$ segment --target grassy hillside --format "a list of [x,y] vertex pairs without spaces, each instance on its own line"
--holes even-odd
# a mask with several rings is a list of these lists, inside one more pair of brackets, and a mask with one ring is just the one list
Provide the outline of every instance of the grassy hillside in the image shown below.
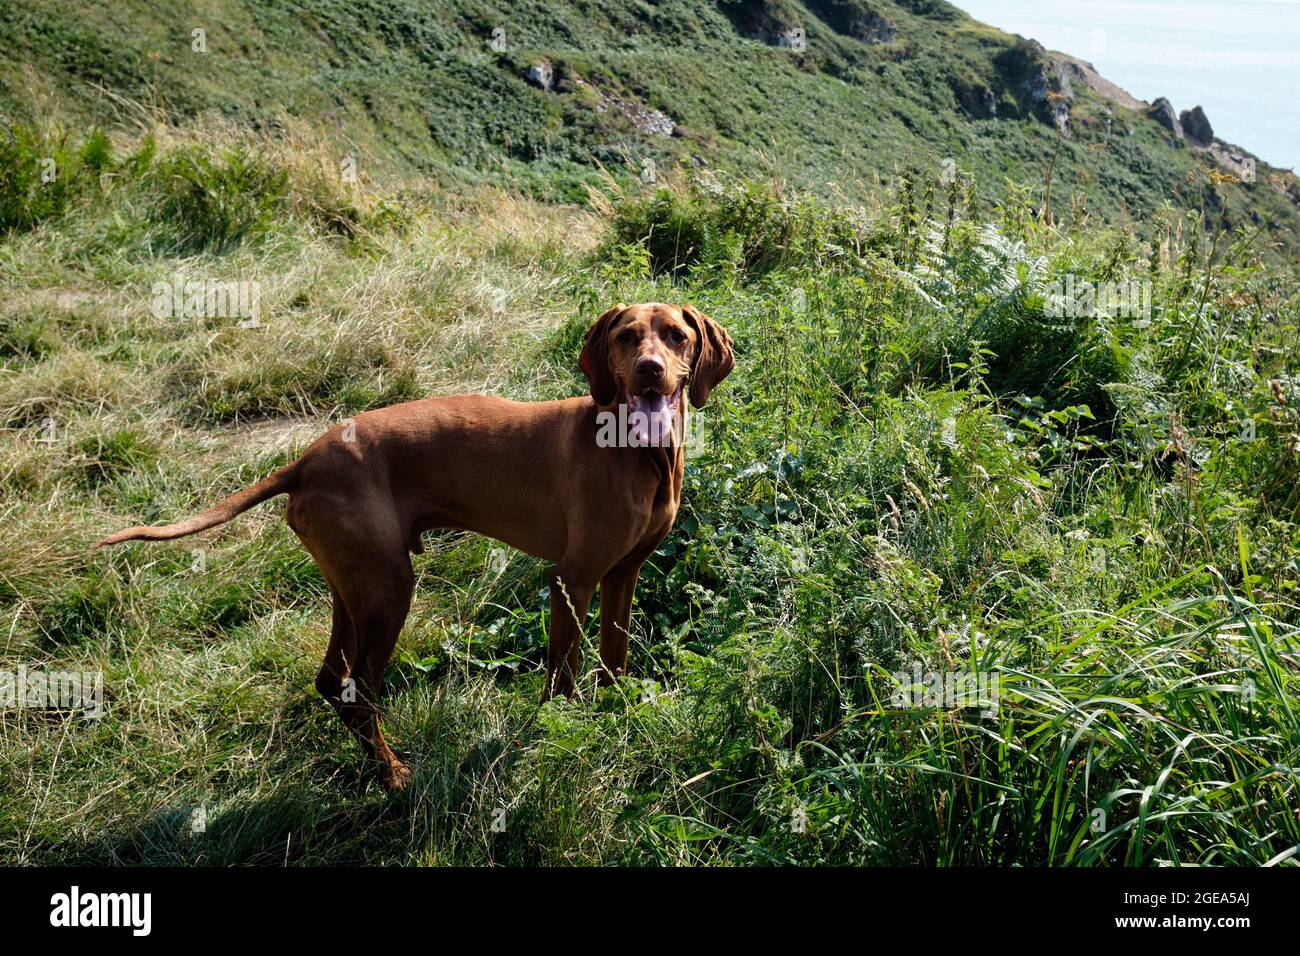
[[[362,174],[415,169],[445,183],[504,183],[544,198],[580,200],[601,166],[624,176],[705,165],[732,172],[775,171],[801,189],[858,200],[908,170],[937,171],[947,159],[975,175],[991,199],[1023,187],[1059,216],[1145,222],[1166,200],[1186,209],[1225,214],[1229,229],[1261,232],[1261,243],[1280,242],[1293,259],[1300,247],[1300,187],[1293,176],[1260,164],[1254,184],[1228,190],[1207,175],[1214,164],[1174,139],[1145,112],[1113,104],[1058,70],[1040,47],[979,24],[942,0],[787,0],[527,2],[419,2],[412,0],[301,0],[288,4],[219,0],[202,5],[131,0],[109,5],[53,0],[0,3],[0,111],[23,120],[57,108],[83,123],[132,123],[144,109],[183,123],[209,112],[253,129],[277,130],[286,116],[304,119],[355,158]],[[550,69],[550,89],[530,85],[525,74],[535,64]],[[802,51],[773,45],[795,26],[804,30]],[[1063,141],[1054,123],[1058,110],[1069,114],[1070,139]],[[195,52],[194,30],[203,30],[203,52]]]
[[[1045,204],[1040,163],[1058,149],[1055,184],[1083,169],[1080,96],[1069,141],[1002,86],[996,121],[921,110],[918,77],[961,104],[950,77],[994,61],[1009,41],[936,3],[875,4],[897,35],[871,44],[883,28],[858,5],[553,4],[516,11],[520,49],[493,56],[476,45],[494,9],[307,3],[280,13],[214,1],[208,47],[229,36],[239,69],[189,64],[183,9],[7,8],[0,15],[11,114],[0,181],[0,509],[7,533],[0,546],[1,669],[103,671],[105,717],[58,709],[0,709],[0,860],[13,863],[828,864],[1295,864],[1300,608],[1300,281],[1231,216],[1259,205],[1262,187],[1223,179],[1134,120],[1137,155],[1171,157],[1222,202],[1202,212],[1159,197],[1107,226],[1104,190]],[[533,400],[583,392],[576,359],[583,329],[611,302],[691,301],[729,328],[739,363],[704,412],[704,441],[688,465],[681,516],[639,585],[628,679],[597,692],[589,664],[580,699],[539,705],[548,607],[541,564],[472,535],[431,535],[385,700],[390,740],[417,776],[398,798],[383,793],[312,684],[330,630],[326,585],[271,503],[196,539],[90,554],[89,544],[120,525],[188,515],[292,459],[325,427],[360,410],[419,396],[477,390]],[[519,76],[541,49],[607,90],[665,110],[687,135],[637,135],[622,107],[565,111],[589,90],[541,92]],[[158,290],[181,277],[256,289],[257,316],[157,308]],[[755,40],[782,11],[809,18],[807,60]],[[926,699],[934,675],[997,680],[995,700]],[[1145,307],[1062,300],[1063,290],[1094,282],[1144,289]],[[921,142],[1007,144],[949,170],[921,156]],[[423,82],[477,70],[455,96]],[[173,51],[151,59],[171,27],[185,28]],[[655,183],[635,164],[659,157]],[[763,145],[774,174],[746,150]]]

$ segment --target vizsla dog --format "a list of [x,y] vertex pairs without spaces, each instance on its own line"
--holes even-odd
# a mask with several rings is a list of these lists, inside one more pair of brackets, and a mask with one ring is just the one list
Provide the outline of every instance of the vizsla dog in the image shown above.
[[[580,664],[580,637],[596,587],[601,586],[599,683],[608,683],[625,671],[634,588],[641,566],[670,531],[679,506],[684,465],[685,392],[697,409],[735,364],[726,330],[694,308],[652,303],[609,309],[587,331],[579,365],[590,383],[590,396],[532,404],[474,395],[431,398],[363,413],[323,434],[298,460],[195,517],[163,527],[134,526],[103,539],[96,547],[134,539],[172,540],[220,525],[265,499],[288,493],[287,521],[321,569],[333,596],[332,636],[315,685],[359,739],[387,788],[400,790],[411,776],[381,736],[378,705],[385,667],[409,611],[415,580],[409,553],[422,553],[421,532],[438,528],[476,531],[551,562],[551,620],[544,697],[573,694]],[[613,420],[632,422],[624,435],[606,426]]]

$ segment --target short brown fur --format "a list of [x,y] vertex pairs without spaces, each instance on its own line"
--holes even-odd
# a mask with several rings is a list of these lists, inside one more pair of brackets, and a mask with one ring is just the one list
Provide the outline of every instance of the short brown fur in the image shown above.
[[667,447],[599,447],[597,413],[651,392],[670,395],[683,386],[697,409],[735,364],[730,339],[720,325],[693,308],[649,303],[606,310],[588,331],[579,364],[589,380],[591,395],[559,401],[523,403],[485,396],[462,395],[411,402],[364,413],[320,436],[298,460],[193,518],[163,527],[134,526],[105,538],[96,547],[134,539],[169,540],[214,527],[271,496],[290,494],[286,519],[323,572],[333,597],[333,633],[315,684],[376,763],[384,786],[399,790],[411,775],[385,742],[378,723],[383,674],[409,610],[415,581],[409,554],[421,552],[420,534],[432,528],[473,530],[552,562],[551,621],[544,697],[573,694],[580,667],[580,636],[597,585],[602,595],[599,681],[606,684],[625,672],[633,591],[642,565],[671,529],[679,507],[685,455],[680,440]]

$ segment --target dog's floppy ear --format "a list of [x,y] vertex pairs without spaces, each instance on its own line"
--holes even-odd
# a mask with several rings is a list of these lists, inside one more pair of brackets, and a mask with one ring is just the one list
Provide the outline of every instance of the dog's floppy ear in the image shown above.
[[579,365],[588,380],[592,397],[598,406],[603,406],[612,402],[616,394],[616,384],[609,365],[607,334],[610,324],[627,306],[621,303],[601,314],[594,324],[585,333],[584,345],[579,360]]
[[730,336],[718,323],[692,306],[682,306],[683,315],[696,331],[697,344],[688,387],[691,404],[697,408],[705,406],[710,391],[734,369],[734,355]]

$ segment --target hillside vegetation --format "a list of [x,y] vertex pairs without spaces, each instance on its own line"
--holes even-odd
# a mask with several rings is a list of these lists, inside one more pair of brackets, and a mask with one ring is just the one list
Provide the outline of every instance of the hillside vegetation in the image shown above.
[[[866,4],[510,4],[518,51],[468,48],[506,7],[309,2],[291,7],[211,3],[209,38],[240,37],[238,67],[190,66],[182,5],[31,5],[0,11],[10,123],[0,140],[0,513],[0,606],[6,622],[0,669],[103,671],[105,712],[0,710],[0,858],[9,863],[1222,865],[1296,862],[1300,493],[1300,284],[1249,214],[1285,196],[1223,175],[1136,118],[1127,149],[1155,164],[1130,193],[1107,185],[1118,150],[1088,150],[1079,93],[1068,141],[1003,85],[997,120],[964,117],[952,78],[1022,47],[937,2],[871,3],[897,35],[875,44]],[[591,621],[581,695],[539,706],[548,608],[542,564],[473,535],[431,534],[385,700],[389,738],[417,776],[398,798],[383,793],[312,683],[329,634],[328,588],[271,503],[199,538],[90,554],[90,543],[120,525],[189,515],[294,458],[324,427],[368,407],[463,390],[542,400],[585,390],[576,360],[584,329],[611,302],[691,302],[727,326],[738,365],[706,407],[676,529],[649,562],[637,593],[629,678],[596,691]],[[610,131],[628,112],[565,105],[594,91],[540,91],[521,78],[536,49],[612,94],[665,110],[686,136]],[[181,277],[255,288],[257,316],[158,309],[159,290]],[[968,674],[998,691],[966,705],[913,693],[936,675]],[[808,24],[807,58],[754,39],[783,10]],[[150,58],[175,25],[185,29],[176,51]],[[1078,298],[1092,283],[1142,294]]]
[[182,124],[211,115],[275,136],[289,116],[306,121],[354,159],[361,175],[421,173],[446,184],[491,183],[553,200],[580,201],[603,168],[623,177],[708,168],[745,175],[778,175],[798,188],[860,202],[913,168],[937,173],[948,160],[975,175],[989,200],[1028,185],[1055,216],[1145,222],[1165,203],[1223,218],[1228,228],[1280,244],[1292,260],[1300,250],[1300,187],[1294,175],[1259,163],[1252,183],[1229,189],[1206,174],[1219,168],[1147,114],[1101,95],[1070,65],[1061,65],[1039,46],[978,23],[943,0],[707,0],[528,2],[385,0],[214,0],[198,9],[177,0],[125,0],[110,5],[58,0],[0,0],[0,111],[28,122],[53,112],[84,124],[134,124],[155,113]]

